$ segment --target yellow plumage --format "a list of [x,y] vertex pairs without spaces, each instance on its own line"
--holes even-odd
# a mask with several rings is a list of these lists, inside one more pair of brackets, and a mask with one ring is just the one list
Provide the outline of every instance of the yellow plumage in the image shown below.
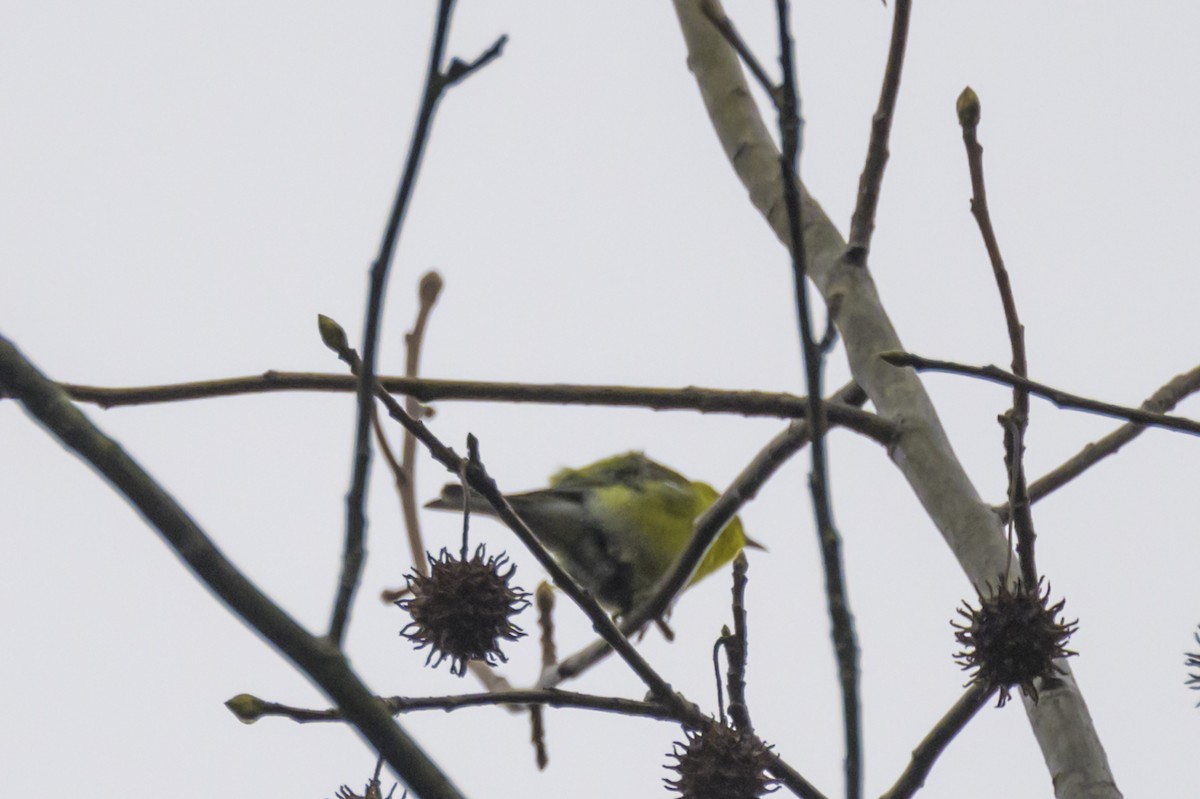
[[[569,574],[609,609],[623,615],[643,601],[689,541],[695,519],[716,500],[718,493],[708,484],[688,479],[638,452],[616,455],[578,469],[563,469],[551,477],[549,488],[505,496],[538,539]],[[690,580],[694,583],[732,560],[749,543],[739,519],[735,518],[726,525]],[[425,507],[450,510],[463,509],[462,487],[453,483],[444,487],[441,497]],[[472,495],[471,510],[490,515],[491,508],[482,498]]]

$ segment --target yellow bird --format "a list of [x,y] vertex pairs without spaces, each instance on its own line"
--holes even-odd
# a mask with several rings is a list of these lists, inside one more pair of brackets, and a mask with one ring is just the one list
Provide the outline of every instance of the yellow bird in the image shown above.
[[[717,499],[718,493],[711,485],[689,479],[636,451],[614,456],[578,469],[563,469],[552,476],[548,488],[505,496],[536,537],[567,572],[609,610],[622,616],[648,598],[651,589],[685,548],[691,536],[695,519]],[[689,586],[732,560],[745,546],[763,548],[746,537],[740,520],[735,517],[725,526],[700,563]],[[463,488],[449,483],[427,508],[461,511],[463,507]],[[472,493],[471,512],[496,515],[485,499]]]

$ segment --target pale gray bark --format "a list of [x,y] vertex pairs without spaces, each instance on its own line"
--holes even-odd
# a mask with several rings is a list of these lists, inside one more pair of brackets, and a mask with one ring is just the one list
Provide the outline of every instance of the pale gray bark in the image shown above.
[[[867,270],[844,262],[845,241],[814,199],[803,191],[802,218],[809,273],[827,303],[844,342],[852,373],[881,415],[899,425],[903,434],[890,453],[973,584],[995,583],[1005,571],[1009,551],[999,517],[981,499],[956,456],[923,385],[912,369],[891,367],[878,358],[878,353],[903,349]],[[789,240],[779,154],[748,87],[736,54],[702,12],[706,5],[718,16],[725,15],[717,0],[673,0],[688,49],[688,65],[695,76],[710,117],[725,152],[753,202],[785,245]],[[1024,702],[1059,799],[1116,799],[1120,797],[1082,695],[1069,671],[1058,687],[1042,691],[1038,703]]]

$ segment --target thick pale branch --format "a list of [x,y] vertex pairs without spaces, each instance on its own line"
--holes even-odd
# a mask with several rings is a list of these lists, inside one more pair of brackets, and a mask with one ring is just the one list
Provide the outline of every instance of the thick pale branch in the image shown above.
[[[980,498],[955,455],[928,396],[914,372],[889,367],[878,354],[903,349],[867,270],[846,262],[846,243],[808,191],[802,191],[805,242],[810,275],[823,295],[843,339],[852,373],[881,415],[899,424],[902,434],[890,453],[973,584],[981,586],[1003,574],[1009,555],[999,518]],[[689,64],[726,155],[753,202],[782,241],[788,241],[783,185],[777,168],[779,155],[753,100],[734,51],[709,21],[709,15],[724,16],[717,0],[673,0],[687,46]],[[1027,706],[1059,797],[1118,797],[1106,759],[1083,699],[1069,674],[1060,686],[1043,693],[1037,706]]]

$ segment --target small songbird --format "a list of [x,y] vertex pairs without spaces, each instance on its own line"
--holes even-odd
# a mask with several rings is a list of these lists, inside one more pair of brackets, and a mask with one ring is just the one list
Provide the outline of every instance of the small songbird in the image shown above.
[[[717,499],[719,493],[707,483],[693,481],[637,452],[616,455],[578,469],[563,469],[552,476],[548,488],[505,496],[537,539],[573,578],[611,612],[624,616],[649,597],[652,588],[690,541],[695,519]],[[732,560],[745,546],[762,548],[746,537],[740,520],[735,517],[723,528],[694,573],[689,586]],[[462,486],[449,483],[427,508],[462,511],[464,496]],[[472,512],[495,516],[488,501],[472,492],[470,505]]]

